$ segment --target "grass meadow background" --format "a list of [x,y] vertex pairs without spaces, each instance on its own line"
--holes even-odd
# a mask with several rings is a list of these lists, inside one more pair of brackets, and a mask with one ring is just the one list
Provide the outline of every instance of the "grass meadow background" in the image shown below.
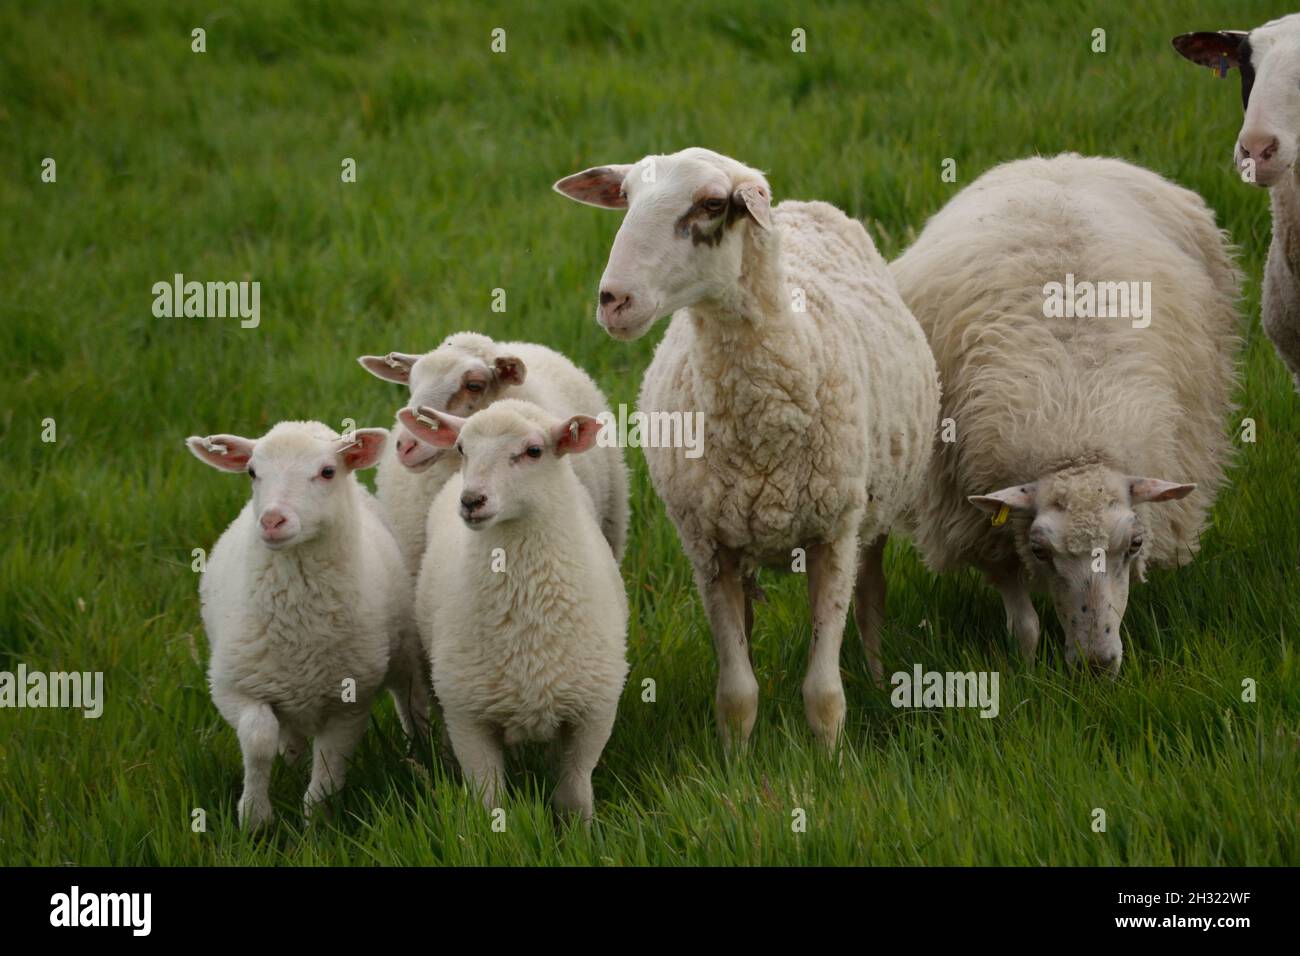
[[[1266,194],[1237,180],[1228,157],[1241,117],[1238,86],[1178,58],[1168,40],[1185,29],[1248,28],[1290,10],[1286,3],[1218,2],[704,4],[339,2],[6,2],[0,12],[0,669],[104,670],[106,707],[99,721],[61,710],[0,710],[0,864],[1294,864],[1300,861],[1300,668],[1297,663],[1300,401],[1258,325],[1258,291],[1270,231]],[[234,812],[242,775],[236,738],[209,701],[192,548],[209,548],[246,499],[247,483],[203,468],[182,446],[184,435],[228,431],[255,436],[285,417],[386,426],[406,392],[365,375],[354,356],[426,349],[460,328],[547,343],[591,370],[614,403],[631,402],[665,323],[633,345],[610,340],[593,321],[596,287],[619,216],[567,202],[549,189],[562,174],[704,144],[767,170],[777,198],[824,198],[863,220],[891,259],[952,195],[998,161],[1066,149],[1125,157],[1204,194],[1239,246],[1246,282],[1241,414],[1257,421],[1258,441],[1240,447],[1197,563],[1136,588],[1125,621],[1125,669],[1115,684],[1067,671],[1049,603],[1041,659],[1031,667],[1010,656],[999,598],[970,572],[935,579],[902,540],[891,544],[886,669],[999,670],[1002,712],[896,710],[871,684],[851,621],[842,661],[850,711],[842,766],[821,755],[806,728],[799,691],[810,628],[802,578],[768,576],[753,649],[762,702],[751,755],[726,761],[713,728],[714,651],[686,561],[634,449],[632,533],[623,569],[631,602],[629,690],[595,781],[598,823],[590,831],[551,819],[546,753],[527,749],[513,762],[506,833],[495,833],[444,754],[408,751],[387,698],[377,711],[333,820],[304,826],[299,807],[307,769],[276,766],[277,827],[263,838],[240,834]],[[261,281],[261,327],[246,331],[233,319],[155,319],[151,286],[180,272],[188,279]],[[40,182],[42,158],[57,159],[57,184]],[[206,29],[207,53],[190,52],[192,28]],[[357,160],[358,182],[339,181],[344,157]],[[507,53],[490,52],[493,28],[507,30]],[[508,312],[491,312],[492,289],[506,289]],[[791,52],[793,28],[807,30],[807,53]],[[1242,702],[1242,679],[1258,681],[1258,702]],[[44,418],[57,420],[57,443],[40,441]],[[944,158],[957,160],[957,183],[940,180]],[[657,681],[657,703],[640,701],[645,677]],[[1107,52],[1090,51],[1094,28],[1107,30]],[[207,833],[191,832],[193,809],[207,811]],[[1106,810],[1107,832],[1091,831],[1093,808]],[[807,832],[791,831],[795,808],[807,811]]]

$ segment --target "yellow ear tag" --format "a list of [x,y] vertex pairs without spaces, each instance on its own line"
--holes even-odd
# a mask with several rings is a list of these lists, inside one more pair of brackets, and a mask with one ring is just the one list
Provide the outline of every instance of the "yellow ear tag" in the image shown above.
[[997,514],[991,520],[992,527],[999,527],[1005,524],[1009,516],[1009,505],[1003,504]]

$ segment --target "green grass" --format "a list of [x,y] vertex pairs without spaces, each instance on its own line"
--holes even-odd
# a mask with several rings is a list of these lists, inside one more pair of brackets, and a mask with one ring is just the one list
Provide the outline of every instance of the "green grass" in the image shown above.
[[[957,3],[654,5],[388,3],[8,3],[0,13],[0,264],[0,668],[104,670],[108,706],[99,721],[64,711],[0,710],[0,864],[451,863],[1295,864],[1300,861],[1300,686],[1296,647],[1300,402],[1258,325],[1258,286],[1270,229],[1266,195],[1236,180],[1228,156],[1241,117],[1236,79],[1220,84],[1173,53],[1168,37],[1188,29],[1252,26],[1289,8],[1262,2]],[[526,749],[513,767],[505,833],[495,833],[442,755],[407,755],[390,703],[379,707],[333,821],[303,826],[298,809],[305,771],[278,767],[272,791],[282,818],[268,837],[245,838],[233,821],[241,773],[237,742],[208,699],[192,547],[209,547],[239,508],[247,488],[201,467],[181,446],[184,435],[228,430],[255,436],[284,417],[387,425],[402,393],[363,374],[353,356],[396,349],[418,352],[463,327],[551,344],[591,370],[614,403],[631,402],[662,328],[631,346],[609,340],[592,319],[596,283],[618,218],[555,197],[550,182],[578,168],[703,144],[767,169],[777,197],[825,198],[864,220],[891,258],[953,193],[999,160],[1066,149],[1115,155],[1146,165],[1205,195],[1237,242],[1248,278],[1241,415],[1257,420],[1258,442],[1242,446],[1197,563],[1136,589],[1127,617],[1125,671],[1116,683],[1080,678],[1060,661],[1049,607],[1047,651],[1033,667],[1009,657],[999,599],[970,573],[934,579],[904,542],[891,544],[887,669],[1000,670],[1001,716],[897,710],[870,685],[854,634],[846,638],[847,752],[838,766],[817,751],[804,724],[799,688],[810,628],[800,579],[770,577],[753,653],[763,696],[752,753],[728,763],[712,729],[713,652],[686,562],[635,451],[632,538],[623,568],[632,605],[629,686],[596,782],[598,822],[590,832],[551,820],[545,753]],[[178,272],[199,280],[253,278],[262,282],[261,327],[243,331],[234,320],[153,318],[151,285]],[[490,53],[490,30],[507,29],[507,54]],[[342,158],[357,159],[359,182],[340,183]],[[39,182],[43,157],[57,159],[57,184]],[[194,26],[207,29],[207,54],[189,52]],[[808,53],[789,52],[792,28],[807,30]],[[1108,53],[1090,52],[1092,28],[1107,29]],[[945,156],[958,161],[958,183],[939,178]],[[1245,677],[1258,680],[1258,703],[1241,701]],[[207,810],[207,833],[191,832],[192,809]],[[57,443],[39,440],[44,418],[57,420]],[[1107,811],[1107,832],[1091,832],[1093,807]],[[507,312],[490,311],[496,287],[507,289]],[[643,679],[656,680],[657,702],[641,702]],[[792,832],[794,809],[807,811],[807,832]]]

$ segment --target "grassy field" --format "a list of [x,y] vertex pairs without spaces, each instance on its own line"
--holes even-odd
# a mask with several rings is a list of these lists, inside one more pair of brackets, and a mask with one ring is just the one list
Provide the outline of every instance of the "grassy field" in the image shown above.
[[[1295,864],[1300,861],[1299,401],[1258,324],[1258,286],[1269,235],[1267,196],[1238,182],[1228,158],[1241,115],[1236,78],[1220,83],[1175,55],[1168,38],[1182,30],[1253,26],[1290,8],[1267,2],[917,3],[570,5],[334,2],[10,2],[0,9],[0,279],[0,669],[104,671],[105,713],[0,709],[0,864]],[[441,754],[408,754],[389,701],[380,706],[333,820],[305,826],[298,808],[306,770],[277,767],[272,791],[281,819],[268,837],[244,837],[233,819],[241,775],[237,741],[208,698],[192,548],[210,546],[244,501],[246,484],[205,470],[182,447],[184,435],[228,431],[255,436],[285,417],[386,425],[405,393],[365,375],[354,355],[425,349],[458,328],[546,342],[590,369],[614,403],[631,402],[664,324],[631,346],[610,340],[592,319],[596,285],[618,217],[573,205],[549,191],[561,174],[702,144],[766,169],[777,197],[824,198],[862,219],[891,258],[959,188],[1002,159],[1067,150],[1123,156],[1204,194],[1239,245],[1247,280],[1241,416],[1256,420],[1259,440],[1240,449],[1197,563],[1136,589],[1127,615],[1124,672],[1115,684],[1076,675],[1063,666],[1049,604],[1045,655],[1031,667],[1010,656],[998,598],[971,573],[935,579],[904,541],[891,544],[886,669],[999,670],[1002,712],[896,710],[869,682],[855,630],[846,638],[847,751],[840,766],[818,752],[805,726],[799,689],[810,629],[802,579],[766,577],[754,652],[762,703],[751,755],[729,763],[712,728],[713,650],[685,558],[634,450],[632,535],[623,569],[632,606],[629,687],[596,780],[598,822],[591,831],[552,821],[545,753],[526,749],[513,767],[506,832],[496,833]],[[261,321],[154,318],[151,286],[178,273],[197,279],[261,281]],[[207,53],[191,52],[192,28],[205,28]],[[43,158],[57,160],[57,183],[41,182]],[[357,183],[340,182],[345,157],[357,160]],[[1242,679],[1258,681],[1258,702],[1242,702]],[[1091,52],[1093,29],[1107,30],[1107,53]],[[792,29],[806,30],[807,53],[791,52]],[[493,28],[506,29],[506,53],[490,51]],[[941,161],[956,159],[958,182],[942,182]],[[641,702],[644,678],[657,681],[657,702]],[[1106,810],[1107,832],[1092,832],[1093,808]],[[491,311],[495,288],[507,290],[507,312]],[[194,809],[207,812],[207,832],[191,831]],[[40,440],[51,417],[58,441]]]

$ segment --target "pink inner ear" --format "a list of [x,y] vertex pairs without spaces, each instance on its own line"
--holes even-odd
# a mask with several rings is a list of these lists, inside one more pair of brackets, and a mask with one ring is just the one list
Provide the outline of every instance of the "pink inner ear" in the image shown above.
[[354,434],[355,441],[341,449],[341,455],[345,465],[351,470],[358,470],[370,467],[377,463],[387,440],[387,433],[380,429],[357,430]]
[[398,411],[398,417],[404,427],[417,439],[435,447],[446,448],[454,445],[466,420],[423,406],[418,409],[407,407]]
[[227,472],[242,472],[246,470],[255,445],[254,441],[234,435],[221,434],[203,437],[195,436],[187,439],[187,446],[198,458],[211,466]]
[[396,358],[396,354],[391,352],[389,356],[363,356],[358,359],[360,364],[375,376],[384,380],[399,383],[408,383],[410,375],[410,365]]
[[557,455],[585,452],[595,445],[601,427],[600,422],[593,417],[578,415],[552,427],[552,437]]
[[606,208],[627,208],[627,200],[622,194],[622,182],[632,167],[628,165],[614,165],[612,166],[594,167],[567,177],[555,183],[554,188],[559,192],[583,203]]

